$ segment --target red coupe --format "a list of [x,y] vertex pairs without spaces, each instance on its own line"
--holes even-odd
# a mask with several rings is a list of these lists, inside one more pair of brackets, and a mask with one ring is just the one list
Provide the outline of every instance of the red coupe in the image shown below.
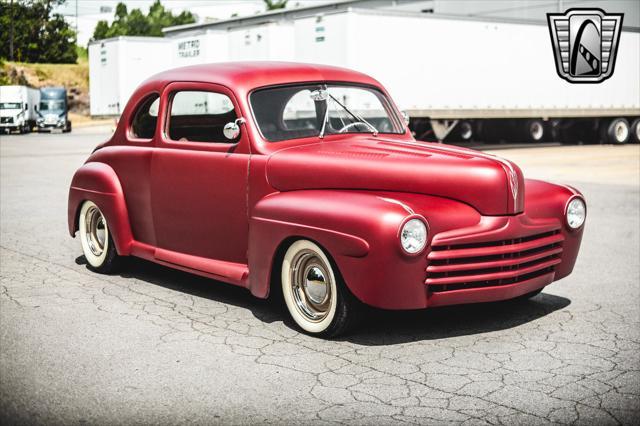
[[264,299],[272,292],[282,296],[292,318],[306,333],[328,336],[340,334],[352,323],[360,303],[384,309],[415,309],[456,304],[493,301],[536,295],[548,284],[568,275],[574,267],[584,228],[586,205],[581,193],[570,187],[524,178],[520,169],[507,160],[472,150],[414,140],[403,117],[383,87],[371,77],[346,69],[308,64],[251,62],[193,66],[160,73],[143,83],[131,97],[110,140],[98,147],[74,176],[69,193],[68,222],[72,237],[79,231],[82,248],[90,268],[100,273],[114,272],[123,256],[134,256],[250,289],[252,294]]

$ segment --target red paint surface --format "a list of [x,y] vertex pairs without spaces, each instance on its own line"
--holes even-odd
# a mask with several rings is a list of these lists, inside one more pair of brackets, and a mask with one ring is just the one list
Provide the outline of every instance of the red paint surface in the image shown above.
[[[75,174],[70,190],[68,215],[70,233],[75,236],[79,207],[84,200],[93,200],[103,212],[110,227],[118,252],[246,287],[257,297],[267,297],[279,250],[298,237],[317,241],[331,256],[350,290],[363,302],[380,308],[403,309],[507,299],[533,291],[569,274],[575,263],[583,230],[568,230],[563,214],[567,201],[577,193],[569,188],[524,178],[519,168],[508,161],[472,150],[415,141],[410,134],[375,137],[367,135],[329,135],[325,139],[311,138],[270,143],[260,137],[248,103],[249,92],[257,87],[298,82],[347,82],[372,85],[386,93],[378,82],[362,74],[332,67],[279,63],[238,63],[188,67],[161,73],[142,84],[130,99],[112,139],[99,147]],[[165,136],[166,110],[172,90],[214,90],[230,96],[238,115],[246,118],[238,144],[213,144],[172,142]],[[147,141],[132,139],[128,132],[133,112],[149,93],[161,94],[160,109],[155,136]],[[398,244],[398,229],[409,215],[420,215],[429,222],[428,248],[418,256],[406,256]]]

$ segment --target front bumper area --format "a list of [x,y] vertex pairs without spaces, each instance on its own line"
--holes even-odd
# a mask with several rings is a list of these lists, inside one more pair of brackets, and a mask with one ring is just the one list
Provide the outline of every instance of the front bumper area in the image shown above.
[[574,239],[557,219],[532,219],[524,215],[502,217],[483,217],[476,226],[444,232],[434,236],[432,243],[426,255],[427,260],[425,284],[427,292],[427,305],[432,306],[495,301],[513,298],[536,290],[567,274],[567,265],[572,269],[577,252]]
[[58,123],[52,124],[42,123],[38,123],[37,126],[37,130],[40,131],[44,131],[63,130],[65,127],[65,123]]

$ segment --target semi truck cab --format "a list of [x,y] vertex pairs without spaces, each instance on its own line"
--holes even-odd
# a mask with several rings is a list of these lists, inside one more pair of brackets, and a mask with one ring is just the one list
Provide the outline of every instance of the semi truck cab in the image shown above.
[[21,133],[28,133],[35,124],[36,110],[39,99],[39,90],[24,86],[13,85],[15,86],[0,86],[0,130],[4,133],[14,131]]
[[61,130],[64,132],[71,132],[71,122],[68,117],[68,112],[67,93],[65,87],[45,87],[40,89],[40,103],[38,111],[37,127],[39,132],[57,130]]

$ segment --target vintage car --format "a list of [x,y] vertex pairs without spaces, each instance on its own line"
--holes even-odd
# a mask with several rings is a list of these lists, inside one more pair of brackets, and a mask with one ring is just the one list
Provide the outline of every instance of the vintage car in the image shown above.
[[125,255],[136,257],[247,288],[255,297],[281,296],[294,322],[308,334],[334,336],[348,329],[362,304],[384,309],[403,310],[531,297],[552,282],[568,275],[574,267],[584,228],[586,208],[583,196],[572,187],[525,179],[520,169],[508,160],[467,149],[414,140],[404,118],[380,83],[367,75],[341,68],[293,63],[248,62],[201,65],[165,71],[147,80],[133,93],[110,140],[96,148],[72,179],[68,207],[68,226],[72,237],[79,231],[83,251],[90,268],[101,273],[112,273]]

